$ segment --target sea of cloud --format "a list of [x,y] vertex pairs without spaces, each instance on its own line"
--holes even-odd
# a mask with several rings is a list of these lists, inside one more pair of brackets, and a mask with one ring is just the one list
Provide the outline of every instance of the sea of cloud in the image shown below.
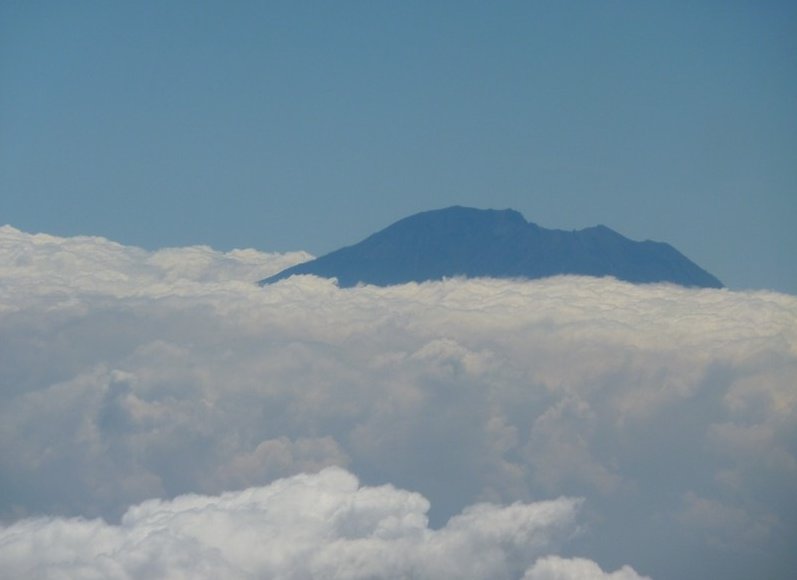
[[40,577],[431,577],[535,578],[699,578],[788,578],[797,565],[797,298],[779,293],[688,289],[667,285],[636,286],[607,279],[561,277],[537,281],[461,280],[341,290],[332,281],[300,276],[261,289],[255,281],[310,257],[306,253],[268,254],[246,249],[223,253],[202,246],[150,252],[97,238],[35,235],[0,227],[0,519],[0,568]]

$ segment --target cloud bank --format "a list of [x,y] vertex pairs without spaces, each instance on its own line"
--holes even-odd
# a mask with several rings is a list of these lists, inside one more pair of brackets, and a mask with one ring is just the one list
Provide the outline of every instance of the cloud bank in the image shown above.
[[195,493],[218,497],[301,473],[348,478],[333,465],[353,472],[368,486],[390,484],[420,493],[431,502],[429,536],[442,533],[466,507],[481,503],[532,505],[564,496],[585,498],[579,534],[566,540],[559,557],[538,558],[511,569],[532,578],[588,577],[593,565],[625,575],[623,564],[657,578],[752,577],[787,578],[797,563],[792,547],[797,541],[797,414],[797,298],[777,293],[686,289],[665,285],[635,286],[608,279],[565,277],[534,281],[457,280],[383,288],[363,287],[341,290],[328,280],[301,276],[261,289],[253,282],[309,257],[302,253],[279,255],[246,250],[223,253],[202,247],[146,251],[95,238],[59,238],[0,227],[0,517],[16,534],[53,534],[59,525],[73,534],[82,526],[98,526],[108,537],[126,533],[118,519],[150,504],[143,501]]

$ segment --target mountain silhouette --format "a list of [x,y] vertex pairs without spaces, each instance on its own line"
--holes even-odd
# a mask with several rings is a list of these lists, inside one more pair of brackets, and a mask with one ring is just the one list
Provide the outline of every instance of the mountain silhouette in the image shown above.
[[293,266],[261,281],[263,286],[297,274],[308,274],[337,279],[340,287],[351,287],[361,283],[381,286],[441,279],[454,276],[533,279],[566,274],[602,277],[609,276],[635,283],[667,282],[685,286],[721,288],[722,282],[692,262],[667,243],[649,241],[635,242],[602,225],[575,231],[546,229],[527,221],[519,212],[512,210],[485,210],[456,206],[416,214],[403,219],[351,246],[342,248],[313,260]]

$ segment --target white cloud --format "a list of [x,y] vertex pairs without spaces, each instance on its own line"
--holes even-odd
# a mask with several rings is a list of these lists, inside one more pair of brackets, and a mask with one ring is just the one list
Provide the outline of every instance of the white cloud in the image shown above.
[[[440,529],[429,529],[426,514],[430,503],[420,495],[389,486],[361,487],[355,476],[337,468],[328,468],[315,475],[301,475],[256,488],[214,496],[184,495],[169,501],[152,500],[129,508],[119,525],[110,525],[101,520],[65,519],[28,519],[0,529],[0,559],[5,573],[13,577],[119,578],[351,578],[463,578],[486,579],[519,578],[534,561],[575,530],[575,517],[580,501],[565,498],[544,502],[503,506],[484,504],[471,506]],[[555,561],[569,570],[568,578],[597,577],[578,574],[599,568],[589,561]],[[550,558],[535,564],[530,576],[551,569]],[[630,570],[622,578],[638,578]]]
[[[76,293],[119,297],[143,294],[151,296],[191,294],[197,284],[256,280],[313,257],[303,251],[284,254],[258,252],[250,249],[236,250],[226,253],[217,252],[206,246],[171,248],[150,252],[134,247],[127,247],[100,237],[61,238],[44,234],[31,235],[3,225],[0,229],[0,260],[4,282],[0,295],[3,309],[27,304],[25,293],[32,299],[43,297],[59,287],[67,294]],[[38,292],[41,281],[46,285]]]
[[619,570],[612,573],[606,573],[594,562],[582,558],[566,559],[555,556],[550,556],[539,560],[524,575],[523,580],[642,580],[647,577],[639,576],[632,568],[625,566]]
[[[431,500],[434,526],[478,501],[508,503],[569,495],[587,497],[585,533],[571,541],[571,550],[613,570],[626,561],[643,574],[673,576],[679,552],[700,553],[700,560],[677,572],[680,577],[760,574],[776,578],[797,563],[790,547],[797,539],[797,512],[792,498],[797,482],[797,390],[797,297],[774,293],[687,289],[664,285],[639,286],[592,278],[556,278],[532,282],[460,280],[385,288],[366,287],[340,290],[330,281],[301,276],[261,289],[253,282],[307,256],[263,254],[250,250],[221,253],[205,248],[181,248],[149,252],[100,239],[35,236],[0,227],[0,514],[7,521],[41,514],[118,518],[128,506],[152,497],[172,497],[189,492],[216,494],[334,465],[350,468],[368,484],[387,483],[418,491]],[[737,532],[718,535],[716,521],[735,521]]]

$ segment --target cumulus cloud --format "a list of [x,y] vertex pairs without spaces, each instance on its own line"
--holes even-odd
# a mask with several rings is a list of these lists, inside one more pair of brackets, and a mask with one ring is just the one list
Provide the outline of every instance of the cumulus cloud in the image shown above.
[[624,566],[618,571],[611,573],[606,573],[594,562],[582,558],[566,559],[556,556],[548,556],[537,561],[531,569],[523,576],[523,580],[643,580],[630,566]]
[[528,567],[525,578],[610,579],[640,579],[628,566],[612,575],[604,575],[596,564],[584,559],[538,558],[574,530],[579,501],[565,498],[530,504],[515,503],[506,507],[483,503],[469,507],[439,529],[429,529],[426,514],[430,503],[421,495],[387,486],[361,487],[354,475],[337,468],[327,468],[315,475],[299,475],[264,486],[215,496],[185,495],[170,501],[151,500],[129,508],[118,525],[110,525],[99,519],[28,519],[0,529],[0,559],[5,573],[14,577],[124,578],[268,578],[279,579],[318,578],[415,578],[419,579],[464,578],[499,580],[521,577]]
[[[100,239],[36,236],[0,227],[0,514],[6,522],[39,515],[118,519],[131,504],[188,493],[219,494],[333,466],[349,468],[368,485],[388,483],[420,492],[431,501],[432,530],[477,502],[509,504],[563,496],[585,497],[583,533],[568,541],[568,550],[620,575],[623,563],[653,577],[787,577],[797,563],[791,547],[797,540],[797,413],[797,298],[777,293],[687,289],[666,285],[635,286],[608,279],[565,277],[534,281],[456,280],[384,288],[362,287],[342,290],[329,280],[300,276],[260,289],[254,282],[308,256],[268,254],[245,250],[223,253],[206,248],[179,248],[149,252]],[[578,568],[578,560],[540,562],[539,575]]]

